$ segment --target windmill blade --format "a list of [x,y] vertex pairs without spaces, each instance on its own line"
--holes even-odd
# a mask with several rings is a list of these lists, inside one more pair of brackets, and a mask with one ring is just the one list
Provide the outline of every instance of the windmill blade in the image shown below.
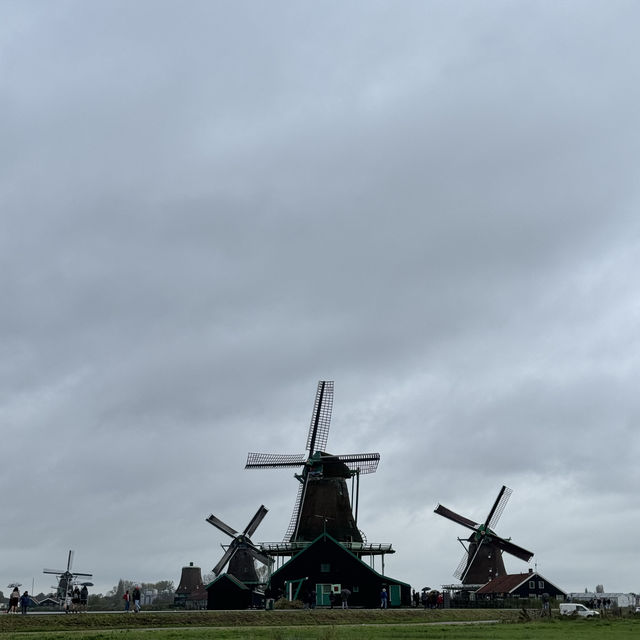
[[456,570],[454,571],[453,576],[461,580],[461,578],[469,560],[468,551],[465,550],[461,559],[457,566]]
[[364,453],[360,454],[339,455],[338,459],[345,464],[350,470],[362,474],[374,473],[377,469],[380,458],[380,453]]
[[493,530],[497,524],[512,493],[513,490],[503,485],[495,501],[493,506],[486,519],[485,524],[486,527]]
[[334,381],[319,381],[311,419],[306,448],[312,456],[317,451],[324,451],[327,443],[332,411],[333,401]]
[[212,514],[205,520],[212,525],[225,533],[234,539],[238,532],[215,516]]
[[44,573],[48,574],[61,575],[66,573],[66,570],[60,570],[44,569],[43,572]]
[[477,543],[475,552],[471,558],[470,558],[466,568],[460,577],[461,582],[464,582],[465,578],[472,566],[477,556],[482,545],[485,541],[487,537],[482,537],[480,541]]
[[296,467],[305,465],[307,459],[306,454],[295,454],[291,455],[279,454],[249,453],[247,459],[245,469],[258,468]]
[[92,574],[91,573],[87,573],[73,572],[72,576],[75,577],[87,577],[91,578],[92,576]]
[[533,557],[533,553],[505,539],[494,536],[493,539],[493,543],[503,551],[508,553],[518,558],[527,562]]
[[244,530],[243,535],[250,538],[256,530],[259,525],[268,512],[269,511],[262,504],[257,512]]
[[221,573],[222,570],[235,554],[239,545],[232,543],[225,552],[220,560],[213,569],[213,573],[217,576]]
[[247,547],[247,551],[258,561],[265,565],[269,566],[273,565],[274,559],[260,551],[258,548],[253,545]]
[[69,572],[71,571],[72,563],[73,563],[74,551],[70,549],[68,557],[67,570]]
[[290,542],[296,530],[303,497],[303,495],[306,489],[306,476],[304,481],[299,485],[292,515],[290,522],[285,533],[284,542]]
[[442,516],[466,527],[475,531],[479,524],[458,514],[447,508],[439,504],[434,512]]

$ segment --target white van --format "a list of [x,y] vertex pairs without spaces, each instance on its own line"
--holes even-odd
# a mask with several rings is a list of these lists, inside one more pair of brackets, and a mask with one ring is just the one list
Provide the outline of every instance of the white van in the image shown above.
[[599,611],[588,609],[585,605],[577,603],[559,603],[559,611],[561,615],[575,615],[583,617],[594,617],[600,615]]

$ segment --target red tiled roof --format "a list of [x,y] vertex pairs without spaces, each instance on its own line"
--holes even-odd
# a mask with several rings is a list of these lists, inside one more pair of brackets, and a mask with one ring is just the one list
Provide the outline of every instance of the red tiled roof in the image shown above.
[[533,579],[538,574],[528,573],[523,573],[519,574],[510,574],[498,576],[476,591],[477,594],[504,593],[508,593],[519,586],[527,579]]

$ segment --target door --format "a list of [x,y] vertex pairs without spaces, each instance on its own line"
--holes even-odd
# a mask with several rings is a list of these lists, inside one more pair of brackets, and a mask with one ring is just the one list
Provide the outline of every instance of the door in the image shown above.
[[332,590],[332,584],[322,584],[318,583],[320,584],[316,584],[316,602],[317,606],[330,606],[330,601],[329,596]]
[[401,586],[391,584],[389,590],[389,604],[392,606],[399,606],[402,604],[401,599]]

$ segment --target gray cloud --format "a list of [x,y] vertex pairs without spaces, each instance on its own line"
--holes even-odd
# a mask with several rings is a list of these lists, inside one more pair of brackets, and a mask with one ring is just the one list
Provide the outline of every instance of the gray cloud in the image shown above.
[[[296,484],[288,473],[243,471],[247,451],[302,452],[317,379],[335,379],[337,392],[329,446],[337,452],[381,451],[379,471],[361,482],[360,524],[370,540],[392,542],[397,550],[386,571],[418,587],[449,582],[460,553],[455,525],[431,513],[439,501],[470,517],[483,518],[503,482],[515,490],[500,526],[520,544],[534,550],[542,573],[568,591],[604,583],[607,588],[638,591],[627,559],[640,516],[633,502],[637,456],[638,288],[637,170],[638,156],[637,7],[628,1],[609,6],[496,2],[490,5],[421,3],[209,3],[127,3],[5,4],[0,21],[0,288],[0,395],[5,433],[0,480],[7,489],[2,522],[10,540],[1,552],[6,581],[35,577],[38,590],[49,585],[39,572],[76,549],[77,566],[95,572],[97,590],[107,590],[121,577],[143,580],[178,579],[180,566],[192,560],[208,570],[219,558],[220,535],[203,521],[210,511],[237,527],[247,522],[261,502],[271,510],[257,534],[264,540],[281,540],[292,509]],[[612,530],[621,543],[607,549]]]

